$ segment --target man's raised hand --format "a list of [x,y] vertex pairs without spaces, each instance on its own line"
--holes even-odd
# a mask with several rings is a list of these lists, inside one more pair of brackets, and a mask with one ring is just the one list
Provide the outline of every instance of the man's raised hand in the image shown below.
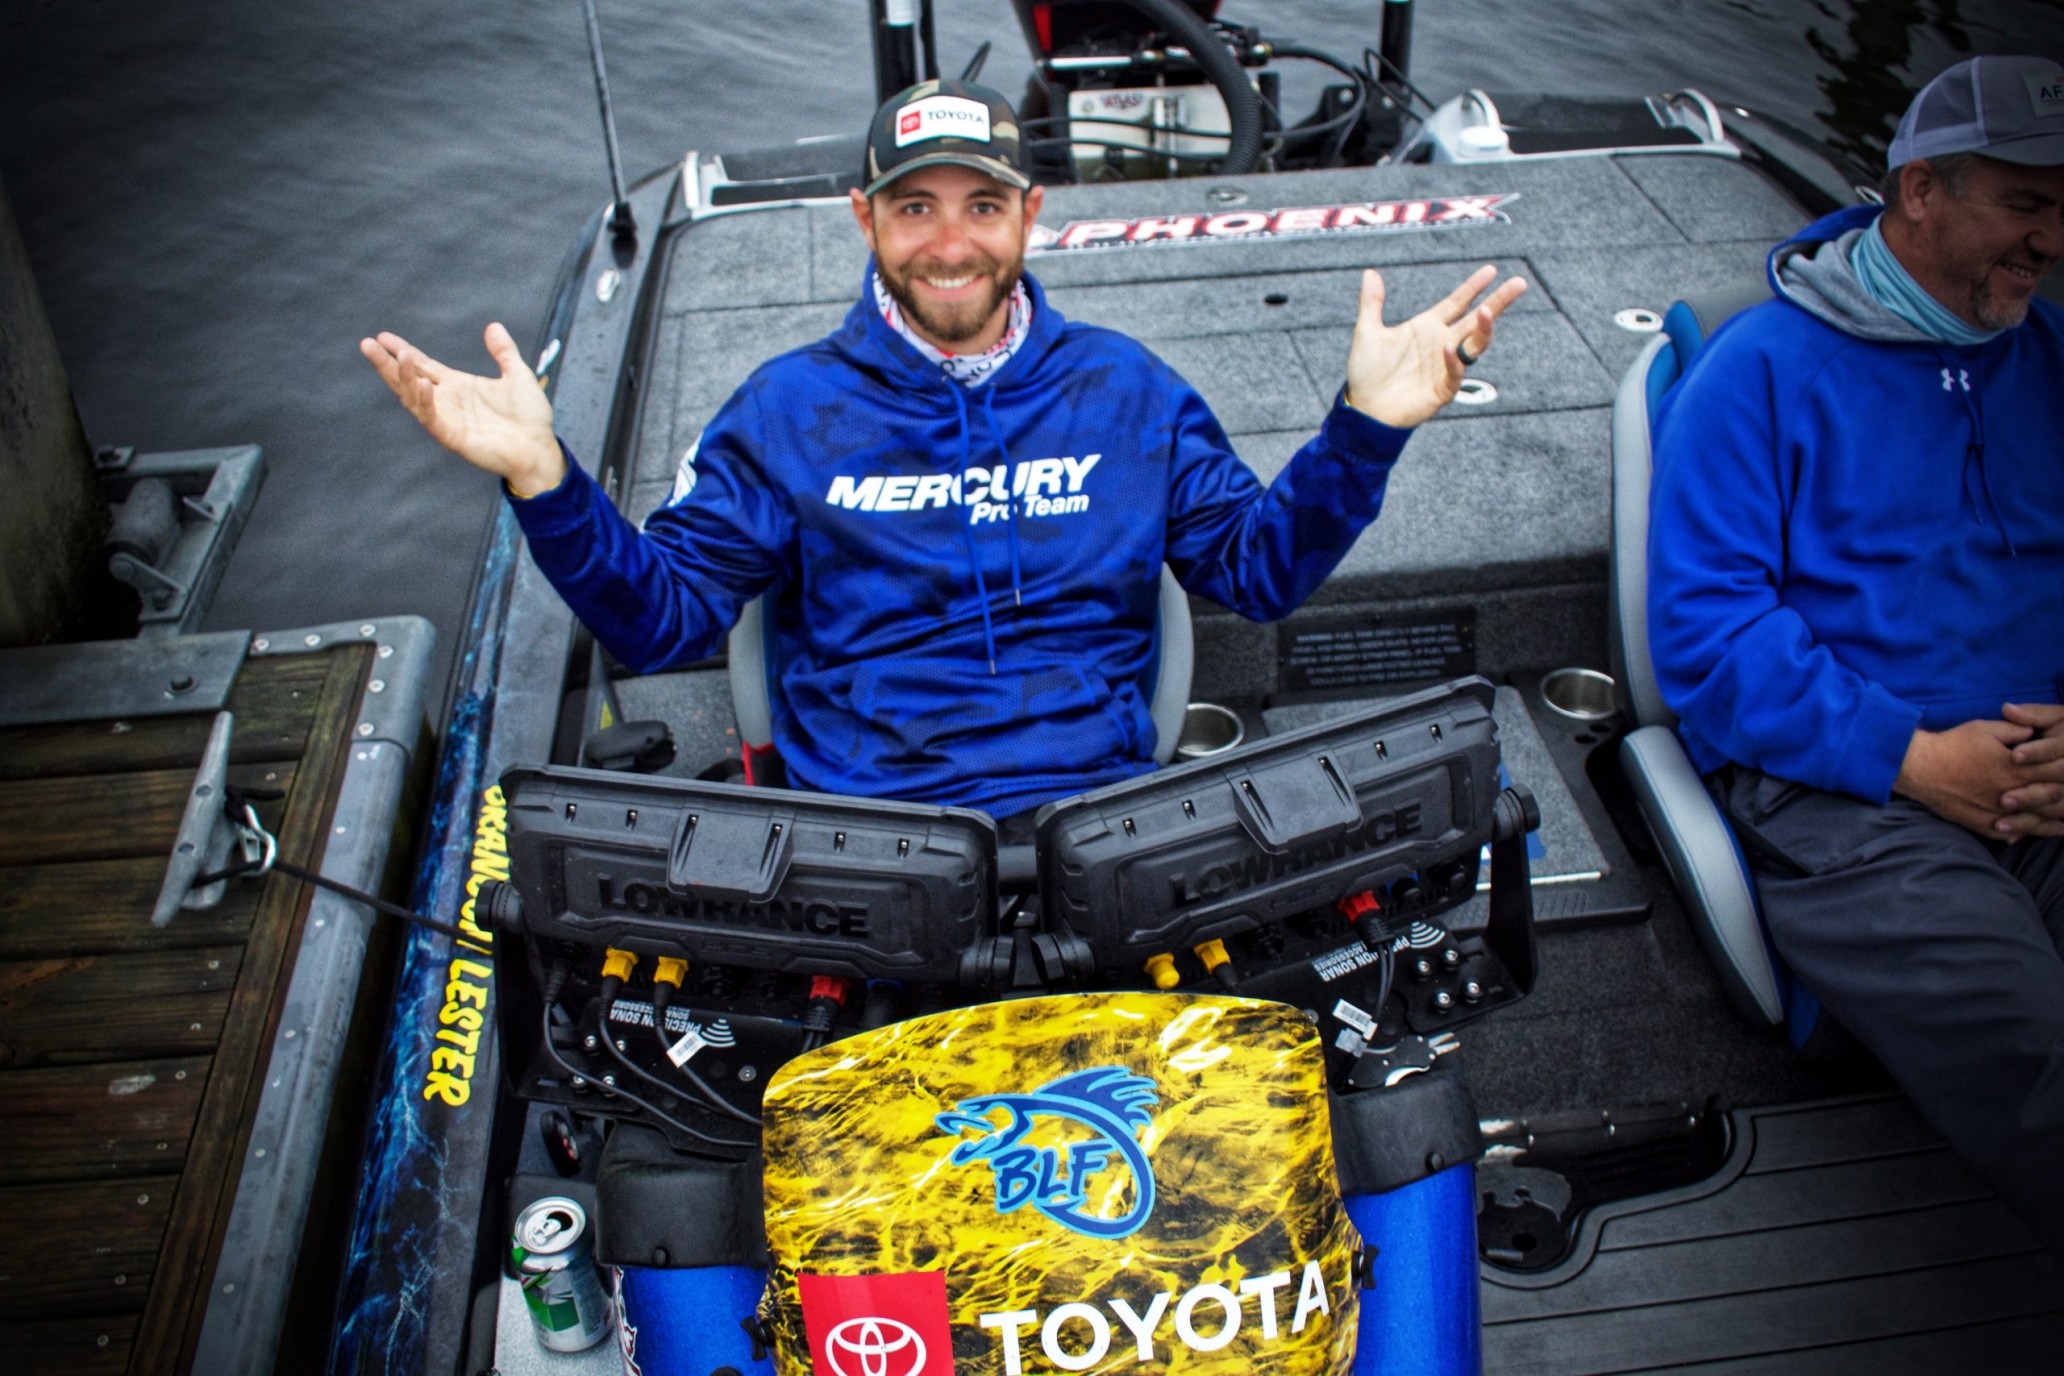
[[501,477],[517,497],[532,497],[555,487],[566,477],[565,461],[554,434],[551,404],[505,328],[496,322],[485,329],[485,346],[501,372],[497,378],[456,371],[430,358],[392,332],[361,340],[360,350],[399,400],[433,438],[479,468]]
[[1347,403],[1387,424],[1402,428],[1415,426],[1432,417],[1458,394],[1466,364],[1482,357],[1491,344],[1496,318],[1527,289],[1522,278],[1509,278],[1479,304],[1473,304],[1496,276],[1495,266],[1484,265],[1435,306],[1393,327],[1383,322],[1385,287],[1380,273],[1370,268],[1363,273],[1357,322],[1347,365]]

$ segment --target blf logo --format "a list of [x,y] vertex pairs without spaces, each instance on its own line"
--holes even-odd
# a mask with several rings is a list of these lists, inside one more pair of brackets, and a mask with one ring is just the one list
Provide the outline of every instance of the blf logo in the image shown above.
[[954,1376],[944,1272],[923,1272],[845,1276],[797,1274],[797,1284],[814,1371],[832,1376]]
[[[1027,1205],[1070,1231],[1110,1240],[1128,1236],[1144,1225],[1155,1205],[1155,1185],[1150,1162],[1136,1138],[1151,1122],[1158,1095],[1153,1081],[1114,1065],[1083,1070],[1055,1080],[1030,1093],[981,1095],[967,1099],[934,1119],[942,1132],[958,1135],[971,1128],[979,1135],[959,1141],[949,1159],[956,1166],[985,1160],[993,1171],[997,1213],[1007,1215]],[[1056,1122],[1075,1125],[1077,1139],[1056,1145],[1031,1145],[1026,1140],[1044,1120],[1050,1128]],[[1114,1219],[1091,1209],[1092,1188],[1104,1199],[1116,1198],[1129,1180],[1132,1188],[1131,1206]],[[999,1108],[1005,1113],[1000,1123],[988,1116]]]

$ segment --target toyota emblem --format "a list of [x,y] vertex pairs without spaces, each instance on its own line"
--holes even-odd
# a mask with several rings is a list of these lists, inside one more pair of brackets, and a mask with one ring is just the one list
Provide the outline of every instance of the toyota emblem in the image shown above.
[[834,1376],[917,1376],[926,1366],[926,1347],[916,1330],[895,1319],[859,1316],[840,1323],[825,1338],[825,1354]]

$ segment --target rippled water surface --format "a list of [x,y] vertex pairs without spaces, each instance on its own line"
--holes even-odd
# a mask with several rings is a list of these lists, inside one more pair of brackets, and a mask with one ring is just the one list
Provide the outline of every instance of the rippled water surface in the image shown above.
[[[498,317],[528,341],[567,240],[608,190],[579,4],[569,0],[464,5],[378,0],[326,6],[214,0],[178,5],[129,0],[12,0],[0,10],[0,168],[93,441],[169,449],[258,441],[272,474],[210,619],[215,627],[278,627],[400,611],[429,615],[451,649],[494,485],[424,439],[355,354],[355,340],[372,329],[394,328],[450,361],[483,364],[478,329]],[[1972,52],[2064,51],[2060,0],[1418,0],[1413,79],[1437,99],[1470,86],[1597,95],[1696,88],[1801,124],[1865,160],[1878,159],[1910,92],[1944,66]],[[864,0],[599,0],[626,166],[636,173],[697,149],[754,146],[861,128],[873,105]],[[1376,38],[1379,0],[1226,1],[1225,16],[1351,58]],[[997,45],[984,80],[1016,93],[1029,67],[1008,0],[937,0],[943,65],[955,71],[984,39]]]

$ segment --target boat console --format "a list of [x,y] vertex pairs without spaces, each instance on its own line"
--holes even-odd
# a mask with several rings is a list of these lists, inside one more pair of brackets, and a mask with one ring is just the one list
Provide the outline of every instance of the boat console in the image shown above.
[[[1335,1091],[1384,1084],[1413,1057],[1397,1047],[1434,1039],[1532,989],[1534,960],[1525,839],[1540,817],[1524,790],[1501,786],[1491,684],[1468,679],[1049,805],[1038,815],[1039,894],[1030,902],[999,899],[995,824],[976,811],[564,768],[520,768],[505,776],[510,880],[483,885],[478,907],[507,945],[495,969],[505,1067],[522,1097],[660,1129],[676,1148],[740,1157],[758,1144],[743,1131],[774,1069],[824,1041],[931,1012],[1031,994],[1099,990],[1210,990],[1300,1007],[1319,1026]],[[1466,936],[1447,930],[1442,917],[1474,896],[1485,849],[1492,869],[1489,924]]]

